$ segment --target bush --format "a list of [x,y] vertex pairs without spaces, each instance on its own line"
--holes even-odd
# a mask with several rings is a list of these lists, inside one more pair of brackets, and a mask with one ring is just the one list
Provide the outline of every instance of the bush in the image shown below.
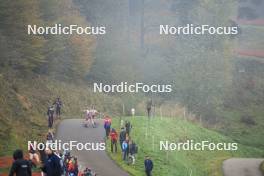
[[253,117],[246,115],[245,115],[241,117],[240,121],[245,124],[248,125],[256,125],[256,123],[254,119],[253,118]]

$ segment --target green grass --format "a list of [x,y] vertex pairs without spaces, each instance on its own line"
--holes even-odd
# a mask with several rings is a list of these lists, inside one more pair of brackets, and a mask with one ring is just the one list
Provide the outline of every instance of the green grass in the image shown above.
[[[111,154],[108,147],[108,152],[112,159],[116,161],[121,167],[128,171],[131,175],[142,176],[144,175],[144,155],[150,155],[154,162],[154,168],[153,175],[180,176],[190,175],[201,176],[221,176],[221,165],[223,160],[232,157],[259,157],[264,153],[260,149],[239,144],[237,151],[207,151],[209,150],[201,151],[169,151],[159,150],[159,142],[166,140],[170,142],[183,142],[187,140],[194,140],[196,143],[205,140],[216,143],[221,142],[234,142],[231,138],[222,135],[212,130],[206,129],[196,124],[193,124],[180,118],[156,118],[149,121],[146,117],[142,117],[128,118],[131,122],[133,126],[131,136],[134,141],[139,145],[139,152],[137,156],[137,160],[135,166],[129,166],[121,160],[120,147],[117,154]],[[119,119],[113,119],[113,127],[119,130]],[[109,140],[108,145],[109,147]]]
[[264,161],[263,161],[260,166],[260,169],[264,176]]
[[[222,115],[224,120],[223,127],[220,129],[218,131],[225,135],[230,137],[237,142],[245,145],[250,146],[264,150],[264,141],[262,140],[264,135],[264,126],[263,115],[264,115],[262,107],[256,107],[252,106],[246,108],[245,107],[243,111],[235,111],[235,110],[227,112],[228,111],[221,112],[221,116]],[[256,124],[254,125],[247,125],[241,122],[241,117],[245,114],[247,114],[253,117]]]

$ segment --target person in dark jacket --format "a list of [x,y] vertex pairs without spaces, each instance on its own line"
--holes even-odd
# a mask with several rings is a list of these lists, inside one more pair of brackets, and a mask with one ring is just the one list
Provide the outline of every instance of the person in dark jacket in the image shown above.
[[122,147],[123,141],[127,140],[126,139],[126,129],[125,131],[124,127],[122,127],[119,135],[119,140],[121,149],[122,151]]
[[131,123],[128,121],[125,122],[126,132],[128,136],[130,136],[130,132],[132,127]]
[[152,161],[149,156],[146,156],[145,159],[144,163],[145,167],[145,172],[147,176],[151,176],[151,172],[152,172],[154,166]]
[[54,120],[54,107],[53,106],[49,106],[47,113],[48,119],[48,127],[51,128],[52,128]]
[[52,148],[48,147],[45,150],[45,152],[47,156],[47,158],[45,162],[43,168],[42,166],[42,170],[46,175],[47,176],[61,176],[62,174],[62,169],[60,159],[51,149]]
[[23,158],[23,151],[19,149],[14,152],[13,157],[14,161],[11,167],[9,174],[9,176],[15,176],[13,175],[20,176],[32,176],[31,165],[31,163]]
[[129,158],[131,158],[132,162],[131,164],[134,165],[135,163],[135,156],[137,152],[137,146],[133,140],[130,140],[129,143]]
[[150,98],[148,102],[147,101],[147,106],[146,106],[148,118],[150,118],[151,114],[152,102],[152,101]]
[[61,112],[62,102],[60,98],[59,97],[55,100],[54,104],[56,109],[56,118],[60,118]]

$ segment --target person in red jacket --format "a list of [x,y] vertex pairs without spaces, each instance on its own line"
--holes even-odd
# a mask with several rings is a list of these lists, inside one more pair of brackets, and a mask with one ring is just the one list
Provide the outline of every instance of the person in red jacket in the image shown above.
[[115,153],[117,153],[117,143],[118,135],[115,129],[112,128],[111,133],[110,131],[111,145],[111,151],[113,154],[113,146],[115,149]]
[[106,116],[104,120],[104,127],[106,135],[106,139],[108,139],[111,127],[112,120],[111,119],[109,116]]

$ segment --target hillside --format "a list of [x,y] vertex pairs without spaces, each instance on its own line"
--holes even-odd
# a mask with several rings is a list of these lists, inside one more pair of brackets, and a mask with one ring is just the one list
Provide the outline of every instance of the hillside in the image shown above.
[[[186,121],[181,117],[176,118],[156,117],[149,121],[147,117],[126,117],[121,120],[128,120],[132,123],[131,137],[139,147],[139,151],[136,157],[136,164],[133,166],[129,166],[122,161],[119,145],[118,146],[118,154],[109,154],[116,162],[133,175],[139,176],[144,175],[144,171],[143,164],[145,155],[150,155],[154,162],[154,168],[153,175],[171,175],[176,176],[189,175],[202,176],[206,175],[215,176],[219,176],[222,174],[221,167],[222,161],[231,157],[254,157],[258,158],[264,155],[263,149],[256,144],[254,148],[246,145],[238,144],[238,150],[234,151],[221,151],[217,150],[211,151],[207,150],[201,151],[178,151],[176,150],[172,151],[160,150],[160,141],[164,141],[168,140],[170,143],[185,142],[188,140],[192,140],[196,142],[207,141],[215,143],[231,143],[236,142],[231,137],[223,135],[214,131],[206,129],[197,124]],[[119,119],[115,119],[112,126],[119,131]],[[252,140],[248,137],[247,139],[249,143]],[[109,147],[108,143],[108,152],[111,153]]]
[[46,114],[48,106],[52,104],[56,97],[61,97],[63,104],[63,117],[80,117],[82,108],[95,104],[99,109],[105,112],[120,112],[121,103],[117,97],[113,99],[106,95],[99,95],[91,93],[90,85],[84,82],[84,77],[89,72],[93,59],[93,48],[97,45],[93,36],[82,37],[77,35],[61,36],[27,35],[27,25],[32,24],[41,26],[46,25],[51,25],[55,23],[66,25],[71,24],[72,21],[79,25],[89,25],[85,18],[81,15],[71,0],[61,0],[48,3],[42,0],[8,1],[0,0],[0,51],[1,55],[0,60],[0,88],[1,92],[0,99],[1,104],[0,111],[0,155],[8,155],[16,148],[26,148],[27,140],[39,139],[43,140],[46,134],[47,130]]
[[[83,108],[94,106],[102,114],[114,117],[113,125],[118,131],[120,120],[129,120],[133,123],[132,137],[140,146],[136,166],[128,166],[120,160],[120,152],[116,155],[109,154],[117,163],[134,175],[143,175],[143,161],[145,155],[149,155],[154,159],[155,165],[154,175],[166,175],[181,176],[186,175],[209,176],[220,176],[222,160],[233,157],[264,157],[264,119],[264,71],[263,46],[264,28],[262,23],[264,16],[262,10],[264,0],[171,0],[167,1],[157,0],[129,0],[125,1],[107,0],[58,0],[54,1],[38,0],[0,0],[0,156],[10,157],[15,149],[20,148],[26,150],[28,140],[44,141],[48,130],[47,117],[47,109],[58,96],[62,101],[62,119],[75,118],[84,118]],[[188,140],[238,143],[238,151],[159,151],[159,141],[184,142]],[[28,25],[35,25],[45,29],[55,26],[75,26],[90,28],[101,26],[106,29],[103,35],[86,34],[28,34]],[[136,92],[122,91],[96,93],[93,89],[93,83],[103,84],[109,87],[117,86],[123,82],[127,84],[166,85],[171,86],[171,92],[143,91]],[[179,30],[208,26],[212,29],[225,28],[237,28],[237,34],[193,34],[160,34],[160,25],[166,25]],[[155,118],[148,121],[146,117],[146,109],[150,101],[151,113]],[[132,108],[135,110],[136,118],[130,118]],[[9,166],[0,169],[7,172]]]
[[32,77],[31,79],[15,78],[9,82],[7,78],[3,78],[4,74],[0,76],[1,83],[0,87],[1,93],[0,99],[2,105],[0,109],[1,120],[0,137],[1,155],[11,154],[15,148],[21,147],[25,149],[27,145],[27,140],[44,140],[47,132],[47,122],[46,117],[47,107],[54,102],[55,97],[60,97],[63,102],[63,118],[82,118],[82,110],[93,103],[100,111],[111,113],[117,113],[121,111],[121,103],[120,99],[104,95],[95,94],[88,88],[86,84],[81,84],[67,83],[55,80],[45,77]]

